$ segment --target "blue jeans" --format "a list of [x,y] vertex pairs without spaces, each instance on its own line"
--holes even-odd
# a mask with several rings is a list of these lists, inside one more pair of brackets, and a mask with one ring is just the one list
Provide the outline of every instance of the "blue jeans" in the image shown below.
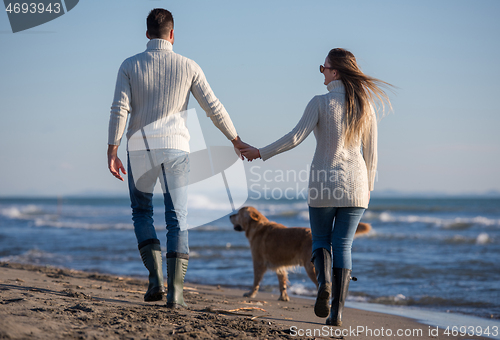
[[313,253],[316,249],[323,248],[329,250],[333,257],[333,268],[341,268],[352,269],[351,249],[355,233],[358,225],[365,210],[364,208],[352,207],[320,207],[322,208],[309,207],[310,222],[312,234],[312,247]]
[[129,151],[128,156],[128,179],[134,229],[139,247],[143,242],[153,239],[158,239],[155,230],[153,216],[153,190],[159,177],[164,197],[166,227],[167,231],[167,253],[175,252],[185,254],[189,254],[187,223],[187,197],[189,165],[189,154],[184,151],[173,149],[158,149],[149,151]]

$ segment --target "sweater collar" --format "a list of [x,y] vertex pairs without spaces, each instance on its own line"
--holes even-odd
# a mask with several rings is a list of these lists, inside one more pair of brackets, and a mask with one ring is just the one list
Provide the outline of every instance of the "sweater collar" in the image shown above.
[[331,92],[345,93],[345,89],[342,81],[340,80],[332,80],[327,86],[328,91]]
[[155,50],[164,50],[171,51],[173,50],[173,46],[172,45],[169,41],[162,39],[151,39],[147,44],[147,49],[148,51]]

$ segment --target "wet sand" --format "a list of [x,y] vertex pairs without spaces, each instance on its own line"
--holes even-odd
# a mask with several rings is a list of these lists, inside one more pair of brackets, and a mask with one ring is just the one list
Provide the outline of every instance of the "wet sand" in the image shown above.
[[186,284],[184,294],[189,309],[176,310],[166,309],[164,301],[149,303],[142,301],[148,281],[139,279],[39,266],[0,262],[0,339],[251,339],[376,339],[381,338],[404,339],[487,339],[473,336],[446,336],[441,328],[436,336],[436,328],[402,317],[348,308],[344,312],[344,327],[330,327],[324,325],[325,319],[317,318],[313,311],[313,300],[294,297],[288,302],[277,301],[278,295],[260,291],[255,299],[243,298],[243,290],[231,288]]

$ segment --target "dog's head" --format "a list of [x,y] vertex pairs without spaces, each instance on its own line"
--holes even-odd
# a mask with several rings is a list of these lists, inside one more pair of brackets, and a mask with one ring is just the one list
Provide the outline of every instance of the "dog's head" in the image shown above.
[[230,215],[230,220],[234,227],[234,230],[239,231],[244,231],[248,234],[250,227],[256,222],[267,221],[267,218],[259,212],[256,208],[252,207],[242,207],[236,214]]

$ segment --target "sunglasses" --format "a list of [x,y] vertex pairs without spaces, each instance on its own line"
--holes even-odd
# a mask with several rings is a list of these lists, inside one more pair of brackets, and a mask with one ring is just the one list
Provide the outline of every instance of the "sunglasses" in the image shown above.
[[319,66],[320,73],[323,73],[325,69],[329,69],[331,70],[335,69],[331,67],[326,67],[322,65]]

